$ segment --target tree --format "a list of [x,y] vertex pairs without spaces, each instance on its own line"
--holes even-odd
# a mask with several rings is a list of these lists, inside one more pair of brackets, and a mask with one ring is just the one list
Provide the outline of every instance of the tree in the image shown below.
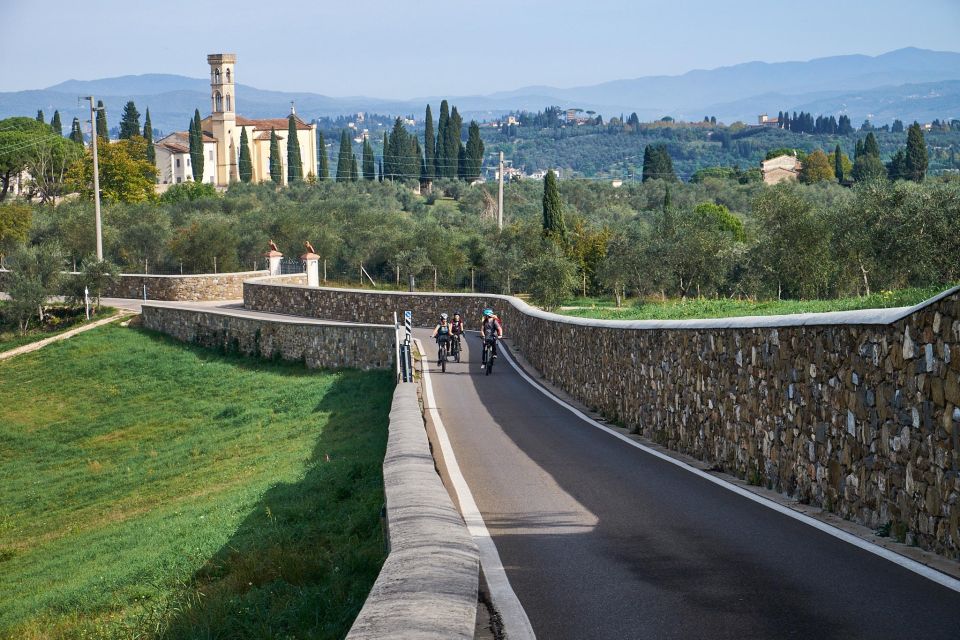
[[666,145],[647,145],[644,151],[644,155],[642,175],[642,181],[646,182],[652,179],[663,179],[668,181],[675,182],[676,178],[673,167],[672,160],[665,146]]
[[318,163],[319,173],[318,177],[321,181],[330,179],[329,163],[324,137],[322,131],[318,131]]
[[119,134],[119,139],[129,139],[134,136],[140,135],[141,131],[140,122],[140,115],[133,101],[128,101],[124,108],[120,123]]
[[359,181],[359,173],[357,159],[355,154],[351,152],[350,157],[350,180],[354,182]]
[[843,156],[841,148],[838,142],[835,148],[833,156],[834,172],[836,178],[838,182],[843,183],[845,173],[843,163]]
[[0,205],[0,257],[5,256],[14,246],[27,241],[32,222],[32,208],[28,205],[14,202],[6,205]]
[[95,128],[97,137],[105,140],[109,140],[109,129],[107,123],[106,109],[102,100],[98,100],[96,110],[96,126]]
[[28,152],[26,169],[31,177],[31,198],[35,195],[40,197],[42,203],[52,202],[63,193],[65,178],[69,169],[83,154],[83,146],[59,135],[53,134],[37,139]]
[[99,308],[104,291],[111,285],[119,282],[120,270],[116,265],[106,260],[97,260],[96,256],[92,255],[83,260],[81,272],[69,285],[70,292],[69,299],[75,304],[83,304],[85,297],[85,288],[90,292],[92,300],[92,305],[95,311]]
[[902,120],[899,119],[895,119],[891,127],[891,133],[902,133],[904,130],[904,126]]
[[863,148],[863,153],[873,155],[880,157],[880,152],[878,144],[875,137],[871,131],[865,138]]
[[270,153],[269,160],[271,180],[277,185],[283,185],[283,169],[278,140],[274,129],[271,129],[270,146]]
[[38,110],[37,113],[36,117],[36,121],[41,123],[45,123],[45,116],[42,110]]
[[175,230],[170,249],[173,257],[193,273],[209,273],[213,271],[215,263],[217,272],[235,271],[239,268],[238,253],[240,242],[235,219],[216,214],[206,214],[194,218],[189,224]]
[[442,100],[440,107],[440,113],[438,121],[438,129],[435,154],[436,164],[434,175],[439,178],[446,177],[451,177],[449,170],[451,163],[447,155],[447,141],[449,125],[449,106],[447,100]]
[[297,122],[295,114],[291,113],[288,117],[287,159],[288,183],[292,183],[303,179],[303,173],[302,160],[297,132]]
[[[98,159],[100,174],[99,184],[102,198],[106,203],[151,201],[155,199],[156,167],[146,160],[145,142],[142,137],[137,137],[98,147]],[[89,200],[93,199],[93,173],[92,152],[88,149],[81,159],[75,162],[66,173],[65,180],[66,186],[79,193],[82,199]]]
[[556,307],[569,297],[576,285],[576,265],[566,256],[561,248],[552,243],[547,243],[546,247],[536,253],[527,265],[525,272],[532,300],[540,306],[548,310]]
[[420,177],[425,180],[431,180],[436,174],[436,138],[434,132],[434,127],[431,108],[429,104],[426,106],[425,119],[424,144],[424,166]]
[[55,110],[53,117],[52,117],[50,125],[57,134],[63,136],[62,125],[60,115],[58,110]]
[[900,148],[891,158],[891,159],[886,165],[888,178],[892,181],[907,179],[908,173],[906,152],[904,148]]
[[362,167],[363,177],[365,180],[372,181],[376,179],[376,172],[374,155],[372,147],[369,142],[369,140],[365,138],[363,143],[362,160]]
[[241,182],[250,183],[253,178],[253,174],[252,159],[245,127],[241,127],[240,147],[238,165],[238,171]]
[[566,243],[566,230],[564,218],[562,201],[560,196],[555,173],[550,169],[544,179],[543,204],[543,236],[560,245]]
[[351,160],[353,157],[351,141],[347,130],[345,128],[341,133],[340,145],[337,164],[336,177],[336,182],[346,182],[350,180],[351,174]]
[[147,147],[146,151],[147,155],[147,160],[152,163],[155,163],[156,158],[156,154],[153,142],[153,131],[149,108],[147,108],[146,111],[142,137],[146,140]]
[[835,172],[826,154],[822,150],[818,149],[807,156],[803,163],[799,173],[799,181],[808,184],[814,184],[819,182],[832,181],[835,179]]
[[204,166],[204,149],[202,125],[199,110],[195,108],[195,113],[192,124],[193,135],[191,139],[190,150],[192,173],[195,182],[203,182]]
[[62,267],[62,258],[58,247],[53,245],[28,246],[24,245],[14,251],[10,258],[11,270],[8,280],[7,291],[10,299],[4,308],[4,314],[17,323],[21,333],[25,334],[29,327],[30,321],[36,314],[42,324],[44,318],[43,307],[48,297],[52,295],[59,281]]
[[862,145],[858,144],[858,149],[851,174],[853,179],[858,182],[868,181],[887,176],[887,170],[880,158],[879,146],[874,135],[870,131],[864,140]]
[[447,134],[445,142],[445,152],[446,172],[443,177],[455,178],[459,177],[460,173],[459,163],[462,133],[462,119],[456,107],[452,107],[447,128]]
[[923,181],[928,167],[928,159],[927,150],[922,129],[916,120],[908,129],[906,152],[906,177],[911,180],[918,183]]
[[482,166],[484,150],[484,145],[480,135],[479,125],[475,121],[471,121],[468,131],[468,139],[465,151],[465,160],[464,177],[467,182],[472,182],[478,179],[480,175]]
[[29,172],[33,180],[33,187],[42,189],[41,197],[45,199],[44,194],[52,195],[46,187],[52,185],[52,181],[65,172],[66,168],[76,157],[77,148],[74,143],[58,135],[45,123],[26,117],[15,117],[0,120],[0,203],[4,200],[15,180],[25,171]]
[[71,126],[71,131],[69,135],[69,139],[79,144],[84,144],[84,137],[80,125],[79,119],[76,117],[74,117]]

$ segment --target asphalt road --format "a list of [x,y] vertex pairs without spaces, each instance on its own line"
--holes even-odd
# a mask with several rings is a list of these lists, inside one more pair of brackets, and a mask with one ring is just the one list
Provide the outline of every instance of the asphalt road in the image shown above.
[[[479,367],[480,339],[473,334],[467,339],[466,363],[449,363],[445,374],[431,367],[436,403],[464,475],[496,545],[510,582],[540,639],[663,638],[853,638],[960,639],[960,595],[892,563],[735,494],[593,428],[534,389],[501,357],[490,377]],[[436,353],[428,331],[416,331],[428,352]]]

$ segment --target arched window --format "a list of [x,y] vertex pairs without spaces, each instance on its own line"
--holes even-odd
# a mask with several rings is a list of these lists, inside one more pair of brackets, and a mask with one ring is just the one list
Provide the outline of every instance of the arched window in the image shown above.
[[223,104],[222,95],[218,92],[215,93],[214,108],[214,112],[221,112],[223,109]]
[[231,83],[231,73],[230,69],[227,69],[226,72],[226,81],[227,83]]
[[216,84],[220,84],[221,82],[221,73],[219,69],[215,69],[214,74],[214,83]]
[[226,94],[226,111],[230,112],[231,110],[232,112],[232,102],[230,94]]

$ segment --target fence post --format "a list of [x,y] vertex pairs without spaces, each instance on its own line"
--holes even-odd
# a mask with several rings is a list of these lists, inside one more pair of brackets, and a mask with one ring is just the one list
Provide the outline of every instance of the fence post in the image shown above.
[[323,281],[326,282],[327,280],[327,261],[328,260],[324,259],[323,264]]
[[437,290],[438,280],[437,269],[438,268],[434,267],[434,272],[433,291],[436,292]]
[[213,258],[214,275],[215,274],[217,273],[217,259],[215,255]]
[[472,266],[471,269],[471,292],[475,294],[475,270]]

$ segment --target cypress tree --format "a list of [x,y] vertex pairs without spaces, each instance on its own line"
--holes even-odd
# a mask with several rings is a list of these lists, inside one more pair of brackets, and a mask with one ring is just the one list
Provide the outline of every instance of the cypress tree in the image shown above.
[[383,162],[382,157],[379,164],[379,170],[378,179],[381,184],[383,181]]
[[646,182],[655,177],[654,173],[655,169],[653,165],[653,154],[651,150],[651,145],[647,144],[645,147],[644,151],[642,175],[642,182]]
[[907,166],[907,156],[904,148],[900,148],[886,165],[888,178],[892,181],[908,178],[909,174]]
[[480,129],[476,121],[471,121],[468,131],[468,139],[466,147],[466,162],[465,179],[471,182],[479,178],[482,166],[484,150],[484,145],[480,135]]
[[283,172],[282,161],[277,137],[274,129],[271,129],[270,148],[269,164],[271,180],[277,185],[283,184]]
[[336,182],[345,182],[350,180],[351,176],[351,159],[353,156],[351,143],[348,132],[344,129],[341,134],[340,146],[337,165],[336,178]]
[[842,157],[842,151],[839,143],[835,146],[834,157],[834,167],[835,175],[839,183],[843,183],[844,179]]
[[195,108],[195,113],[193,123],[195,142],[194,146],[191,150],[191,159],[194,181],[199,182],[203,181],[204,159],[203,130],[199,110]]
[[384,132],[383,145],[383,149],[381,158],[380,175],[380,181],[382,182],[387,173],[392,171],[392,160],[390,152],[390,141],[388,132]]
[[297,132],[296,121],[295,115],[291,113],[288,118],[287,160],[288,183],[303,180],[302,160]]
[[78,118],[74,117],[71,127],[71,132],[69,138],[73,141],[79,144],[84,144],[84,139],[82,131],[80,127],[80,123]]
[[395,180],[401,180],[415,178],[419,175],[419,162],[414,159],[414,147],[400,117],[397,117],[389,136],[388,145],[389,152],[385,157],[385,165],[386,177]]
[[241,127],[239,159],[238,164],[238,169],[240,180],[245,183],[251,183],[253,175],[252,159],[245,127]]
[[107,140],[109,139],[109,132],[108,128],[105,108],[102,100],[98,100],[96,111],[96,126],[95,128],[97,137]]
[[549,170],[544,180],[543,205],[543,236],[559,244],[565,243],[566,237],[566,231],[563,213],[562,203],[559,192],[556,177],[553,171]]
[[60,115],[58,110],[55,110],[53,117],[52,117],[50,125],[58,135],[62,136],[62,125]]
[[373,150],[368,139],[364,139],[362,157],[362,170],[364,179],[370,181],[375,180],[376,176],[375,162]]
[[318,158],[319,174],[318,178],[321,180],[328,180],[330,177],[329,168],[329,164],[324,137],[321,131],[318,130]]
[[662,207],[663,211],[665,212],[669,210],[672,204],[671,190],[669,184],[667,184],[665,190]]
[[424,159],[421,177],[424,180],[429,180],[433,178],[435,174],[436,156],[436,141],[434,131],[431,108],[429,104],[426,106],[425,119],[424,146]]
[[133,101],[128,101],[125,105],[121,119],[119,130],[119,139],[129,139],[141,133],[140,120],[140,115]]
[[410,137],[412,154],[411,161],[407,165],[412,173],[411,172],[411,177],[419,182],[424,178],[424,160],[422,154],[422,149],[418,139],[415,135],[411,135]]
[[865,139],[863,149],[864,154],[874,155],[879,158],[880,156],[880,152],[879,147],[873,132],[870,132]]
[[458,145],[457,162],[457,178],[461,180],[466,180],[466,175],[467,163],[465,146],[460,141]]
[[923,181],[928,167],[928,155],[923,132],[918,122],[915,121],[908,129],[906,151],[906,177],[911,180],[919,183]]
[[350,180],[354,182],[358,181],[359,177],[357,161],[355,154],[351,152],[350,157]]
[[36,117],[36,121],[42,123],[46,124],[45,120],[45,116],[42,110],[38,110],[37,113]]
[[151,164],[155,164],[156,155],[153,143],[152,124],[150,116],[149,108],[147,108],[145,118],[143,132],[143,138],[145,139],[147,146],[147,159]]
[[855,145],[854,159],[855,161],[863,155],[864,151],[863,145],[862,141],[858,139]]
[[444,174],[445,177],[456,178],[460,176],[459,165],[462,130],[462,119],[458,112],[457,108],[453,107],[450,114],[445,142],[445,154],[446,170]]
[[447,157],[447,141],[449,125],[449,107],[446,99],[441,102],[438,124],[435,157],[435,170],[434,175],[439,178],[442,177],[449,177],[447,169],[451,164]]

